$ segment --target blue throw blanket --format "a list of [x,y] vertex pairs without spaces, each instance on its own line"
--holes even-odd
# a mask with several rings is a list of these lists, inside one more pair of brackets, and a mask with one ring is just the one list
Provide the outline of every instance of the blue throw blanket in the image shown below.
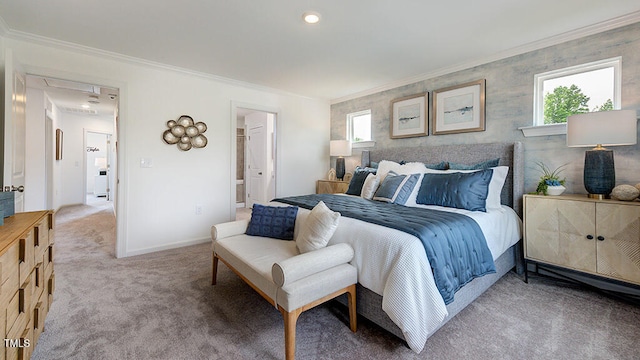
[[495,272],[495,267],[492,256],[480,227],[472,218],[461,214],[429,209],[417,208],[363,199],[364,198],[327,194],[326,193],[276,199],[274,201],[311,209],[321,200],[331,209],[340,213],[344,216],[399,230],[415,236],[422,241],[434,275],[435,283],[446,305],[454,301],[454,293],[463,286],[475,278]]

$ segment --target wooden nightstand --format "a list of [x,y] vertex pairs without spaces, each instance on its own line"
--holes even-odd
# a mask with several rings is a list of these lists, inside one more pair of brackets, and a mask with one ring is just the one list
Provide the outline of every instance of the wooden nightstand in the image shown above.
[[584,195],[542,196],[535,195],[524,195],[524,250],[526,262],[540,263],[633,284],[640,285],[640,258],[638,254],[640,247],[640,201],[599,200],[591,199]]
[[317,194],[325,194],[344,193],[348,190],[349,182],[344,181],[324,180],[317,180],[316,191]]

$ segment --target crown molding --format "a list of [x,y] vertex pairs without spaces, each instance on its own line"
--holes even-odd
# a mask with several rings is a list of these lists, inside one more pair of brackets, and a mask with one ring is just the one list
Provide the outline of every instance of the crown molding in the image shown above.
[[488,57],[474,59],[470,61],[439,69],[426,73],[398,80],[390,83],[335,99],[330,100],[331,105],[385,91],[452,73],[518,55],[548,47],[621,27],[635,23],[640,22],[640,11],[574,30],[533,42],[498,53]]
[[25,32],[13,30],[7,27],[0,16],[0,32],[3,31],[2,26],[5,26],[5,34],[0,33],[5,37],[13,40],[22,41],[74,52],[92,56],[109,59],[135,65],[173,72],[196,77],[203,79],[246,88],[253,90],[262,91],[300,98],[310,99],[314,98],[266,86],[233,79],[180,67],[135,57],[65,41],[59,40]]

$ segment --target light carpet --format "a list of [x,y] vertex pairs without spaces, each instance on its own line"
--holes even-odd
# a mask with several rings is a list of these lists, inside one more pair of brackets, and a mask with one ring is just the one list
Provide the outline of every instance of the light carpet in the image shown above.
[[[244,283],[222,263],[219,267],[218,285],[211,286],[211,246],[206,244],[121,259],[114,258],[114,219],[109,207],[75,206],[61,209],[56,215],[55,244],[56,287],[54,301],[32,358],[36,360],[53,359],[284,359],[284,334],[281,314]],[[640,359],[640,309],[636,306],[615,300],[594,292],[536,276],[527,285],[513,273],[509,273],[430,338],[422,354],[415,354],[402,341],[359,317],[358,333],[350,333],[345,308],[335,302],[309,310],[300,316],[297,326],[297,359]]]

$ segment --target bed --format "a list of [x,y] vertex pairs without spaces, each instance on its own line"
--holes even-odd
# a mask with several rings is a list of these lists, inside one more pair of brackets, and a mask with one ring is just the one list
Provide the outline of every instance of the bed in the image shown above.
[[[422,206],[466,215],[474,219],[486,237],[495,265],[495,272],[474,278],[456,291],[452,299],[445,300],[435,287],[430,265],[421,242],[414,236],[396,228],[384,226],[384,222],[372,224],[343,215],[338,228],[329,243],[347,242],[353,246],[356,253],[353,263],[358,269],[357,309],[358,313],[406,341],[408,346],[417,353],[421,352],[426,344],[427,338],[509,271],[515,268],[519,272],[523,271],[521,245],[521,218],[523,186],[523,148],[521,142],[507,143],[475,144],[383,149],[374,151],[362,151],[361,167],[369,167],[384,160],[436,164],[442,161],[460,164],[475,164],[498,158],[498,165],[508,167],[499,200],[500,211],[487,209],[486,213],[429,206]],[[308,214],[310,206],[306,209],[301,207],[298,215],[301,220]],[[290,204],[301,199],[286,198],[275,201]],[[501,227],[489,229],[489,223],[505,223]],[[495,220],[494,215],[506,220]],[[326,197],[320,199],[333,200]]]

